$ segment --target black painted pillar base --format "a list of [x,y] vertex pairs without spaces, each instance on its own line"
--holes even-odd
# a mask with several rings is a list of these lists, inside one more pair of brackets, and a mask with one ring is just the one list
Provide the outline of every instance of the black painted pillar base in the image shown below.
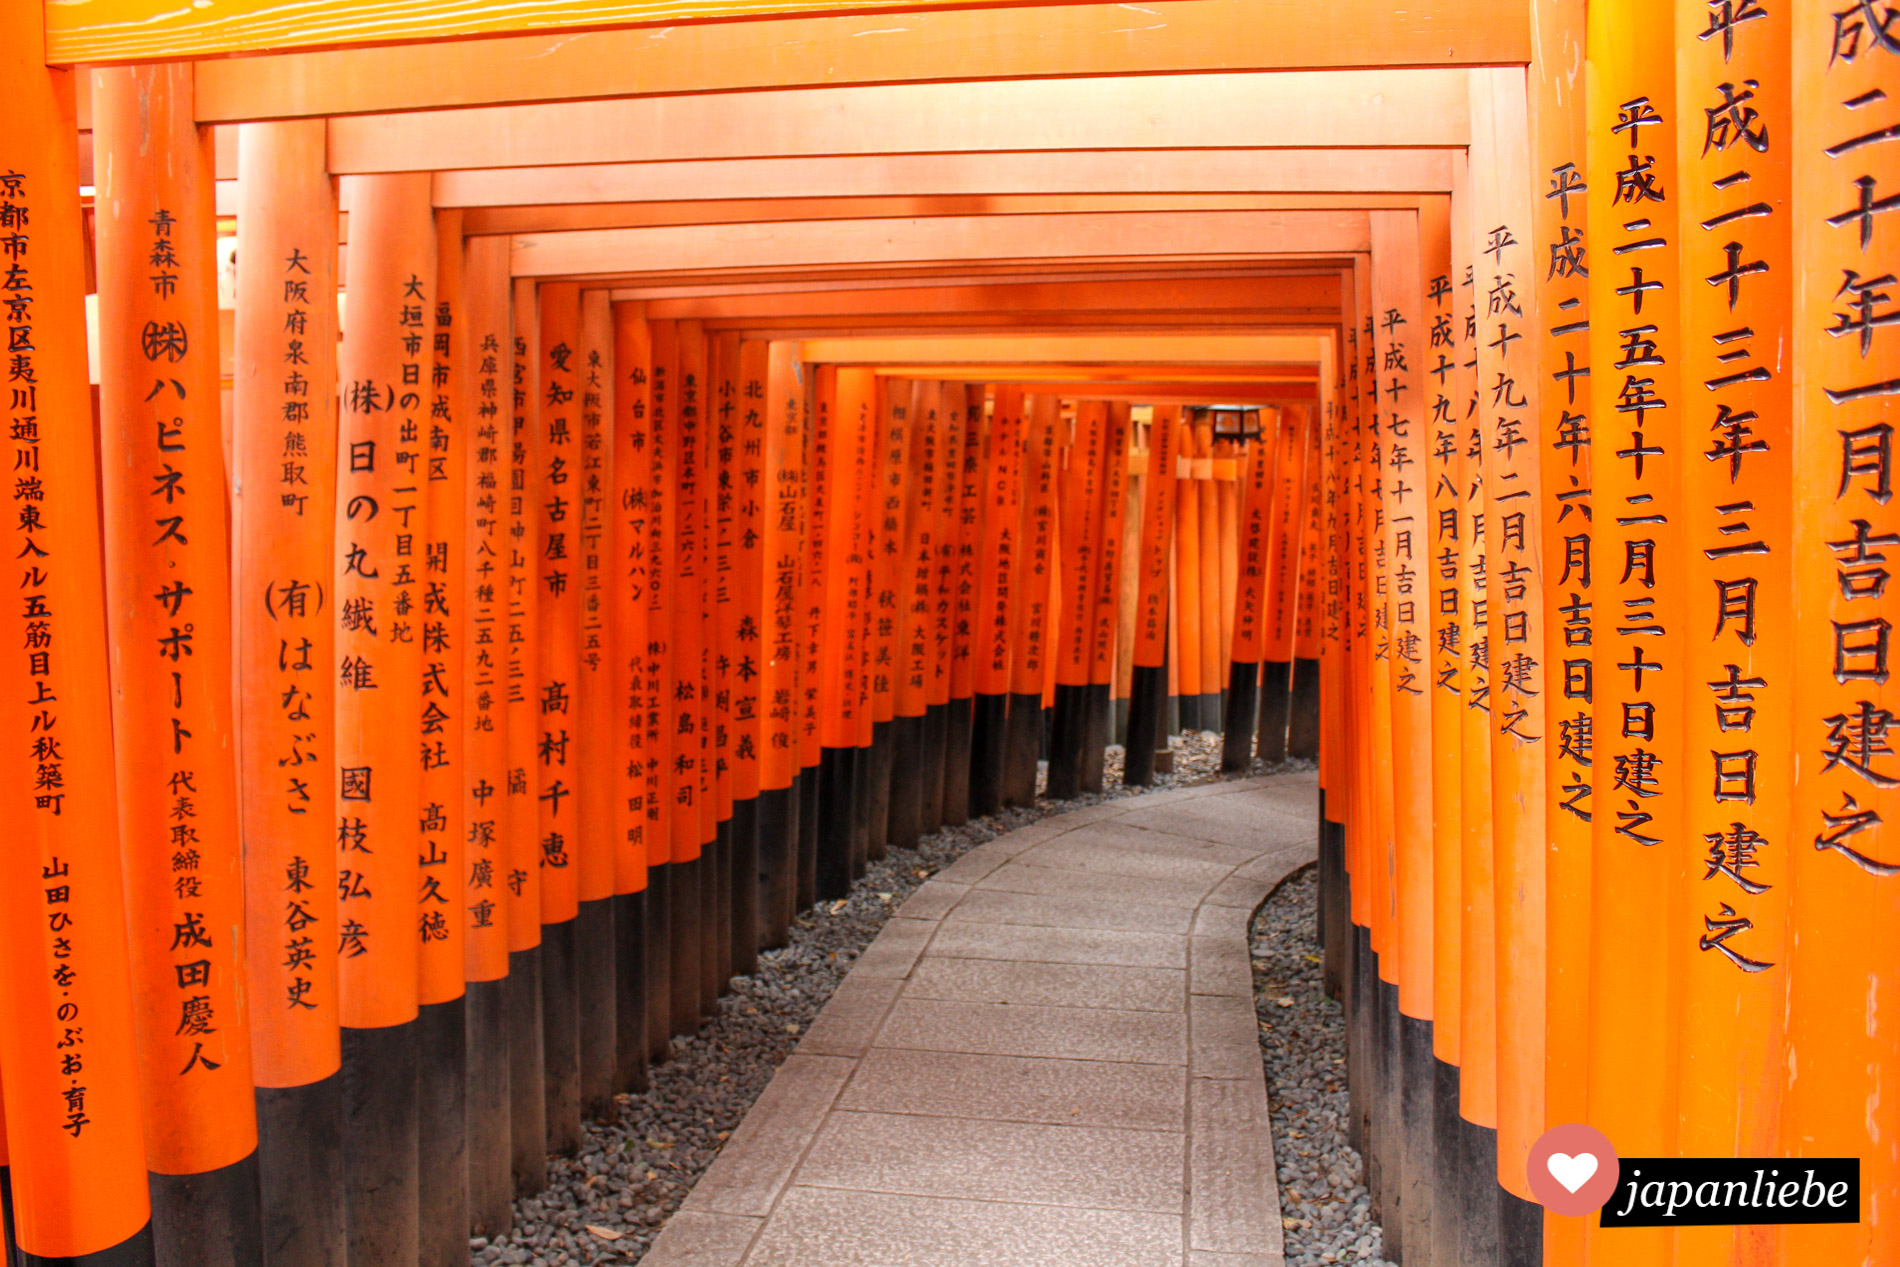
[[886,856],[890,835],[893,759],[892,735],[893,721],[874,722],[872,743],[860,756],[869,762],[865,862],[882,860]]
[[1320,728],[1320,665],[1317,659],[1299,658],[1294,660],[1288,730],[1287,751],[1289,756],[1311,760],[1317,759]]
[[417,1024],[419,1043],[419,1261],[422,1267],[465,1267],[468,1259],[469,1189],[467,1134],[467,997],[460,997],[420,1007]]
[[550,1155],[567,1156],[578,1152],[581,1138],[580,1035],[576,921],[570,919],[542,924],[541,947],[546,1150]]
[[1434,1165],[1430,1237],[1432,1261],[1440,1267],[1462,1267],[1460,1234],[1462,1203],[1459,1191],[1461,1158],[1460,1127],[1461,1072],[1459,1067],[1433,1057],[1433,1091],[1432,1152]]
[[1342,1000],[1349,985],[1346,963],[1350,920],[1346,889],[1343,825],[1326,818],[1322,809],[1319,865],[1321,881],[1320,917],[1327,931],[1322,956],[1322,980],[1328,997]]
[[1225,773],[1243,773],[1251,769],[1253,760],[1253,741],[1259,703],[1259,665],[1252,661],[1232,661],[1229,665],[1227,698],[1228,708],[1223,727],[1221,770]]
[[1081,778],[1081,787],[1084,793],[1096,794],[1104,791],[1106,756],[1112,725],[1113,707],[1110,683],[1090,683],[1084,690]]
[[871,747],[865,746],[850,750],[852,795],[850,825],[850,880],[854,882],[863,877],[868,868],[873,793],[872,784],[874,765]]
[[695,1034],[698,1028],[701,974],[702,912],[701,887],[702,858],[689,861],[674,860],[670,865],[670,943],[669,1034],[682,1037]]
[[1477,1125],[1461,1117],[1459,1122],[1460,1150],[1456,1168],[1457,1188],[1460,1199],[1460,1263],[1488,1267],[1499,1263],[1500,1189],[1496,1181],[1496,1134],[1494,1129]]
[[[147,1172],[151,1210],[150,1233],[156,1267],[259,1267],[263,1260],[257,1153],[253,1151],[242,1159],[214,1170],[178,1176]],[[460,1236],[461,1248],[466,1257],[466,1238]]]
[[968,815],[979,817],[996,813],[1001,808],[1006,752],[1008,698],[1006,694],[978,694],[973,697],[970,751],[968,767]]
[[1197,694],[1179,694],[1171,698],[1173,713],[1171,731],[1176,733],[1201,729],[1199,711],[1201,696]]
[[1256,756],[1269,767],[1285,762],[1288,751],[1288,728],[1290,697],[1290,665],[1286,662],[1266,661],[1260,668],[1260,697],[1256,745]]
[[788,945],[790,922],[794,914],[797,885],[797,848],[799,805],[803,777],[801,773],[786,788],[762,790],[757,802],[759,949],[777,949]]
[[968,821],[971,801],[971,764],[973,752],[973,703],[970,697],[953,698],[944,705],[945,728],[943,784],[941,814],[942,824],[948,826],[962,825]]
[[806,901],[801,887],[800,907],[807,907],[819,901],[832,901],[847,895],[851,882],[851,842],[854,802],[852,773],[855,765],[855,748],[823,748],[820,764],[817,768],[816,845],[811,899]]
[[1129,700],[1125,697],[1114,697],[1112,703],[1111,736],[1114,743],[1126,744],[1129,709]]
[[648,990],[648,951],[647,891],[643,891],[621,894],[612,897],[615,965],[614,1066],[612,1089],[614,1093],[643,1093],[649,1085]]
[[[505,979],[467,983],[465,1001],[465,1019],[468,1216],[467,1235],[492,1238],[512,1228],[514,1186],[511,1165],[511,1125],[509,1041]],[[274,1252],[270,1258],[271,1267],[277,1267],[280,1260]],[[260,1108],[264,1092],[259,1089]]]
[[1073,800],[1081,794],[1082,774],[1082,755],[1086,725],[1086,686],[1057,683],[1054,692],[1054,702],[1049,744],[1048,772],[1046,794],[1049,800]]
[[601,1119],[612,1117],[618,1059],[617,1009],[617,957],[614,898],[607,897],[579,902],[575,926],[579,999],[578,1015],[581,1113],[584,1118]]
[[120,1243],[102,1250],[76,1256],[44,1257],[16,1249],[17,1261],[21,1267],[155,1267],[155,1251],[152,1227],[148,1224]]
[[925,784],[930,773],[923,764],[924,716],[894,716],[888,732],[890,777],[887,782],[889,801],[887,839],[891,846],[914,850],[922,834],[922,811]]
[[264,1243],[270,1247],[269,1267],[343,1267],[347,1259],[346,1162],[343,1139],[343,1076],[340,1069],[322,1080],[298,1086],[256,1089],[254,1097],[259,1125],[258,1178]]
[[541,949],[538,945],[509,955],[509,974],[504,983],[509,1035],[510,1071],[511,1166],[516,1197],[534,1196],[547,1188],[546,1140],[547,1128],[543,1049],[544,1036]]
[[1434,1267],[1431,1223],[1434,1207],[1435,1170],[1433,1157],[1435,1080],[1431,1021],[1398,1014],[1400,1090],[1400,1203],[1404,1224],[1402,1238],[1406,1253],[1406,1267]]
[[820,765],[801,768],[798,781],[796,856],[791,917],[815,903],[821,823],[820,806]]
[[1363,1157],[1366,1187],[1372,1189],[1371,1107],[1374,1067],[1372,1055],[1373,982],[1376,978],[1369,946],[1369,930],[1354,923],[1350,930],[1352,941],[1352,985],[1348,1012],[1348,1072],[1349,1106],[1348,1142]]
[[703,845],[701,877],[702,926],[700,1010],[702,1019],[716,1014],[719,998],[728,990],[731,974],[732,935],[731,876],[731,822],[730,818],[716,823],[714,838]]
[[943,806],[947,756],[947,705],[927,705],[920,725],[918,747],[919,808],[918,827],[920,837],[933,833],[943,827]]
[[1158,666],[1134,665],[1132,672],[1123,774],[1123,785],[1133,787],[1152,787],[1155,771],[1154,755],[1157,749],[1165,744],[1165,719],[1167,672],[1165,664]]
[[731,824],[730,892],[731,904],[730,975],[750,976],[757,971],[761,923],[761,883],[759,817],[759,799],[751,798],[734,802]]
[[674,868],[670,862],[648,868],[646,895],[646,1037],[649,1069],[665,1063],[671,1056],[672,901],[671,897]]
[[1499,1267],[1540,1267],[1543,1262],[1543,1241],[1544,1211],[1541,1205],[1524,1200],[1499,1185],[1497,1194],[1499,1217]]
[[1013,693],[1008,696],[1008,711],[1005,726],[1005,754],[1001,800],[1006,805],[1026,807],[1035,803],[1039,763],[1043,735],[1042,698],[1040,693]]
[[346,1195],[348,1222],[348,1260],[352,1267],[416,1262],[419,1254],[418,1115],[418,1025],[413,1021],[381,1028],[342,1028],[341,1035],[343,1090],[343,1152],[346,1163]]

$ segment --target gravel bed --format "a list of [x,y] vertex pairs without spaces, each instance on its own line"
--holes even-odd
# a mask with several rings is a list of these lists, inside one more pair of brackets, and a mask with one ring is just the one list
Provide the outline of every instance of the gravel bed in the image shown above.
[[[1153,789],[1121,788],[1122,748],[1107,749],[1105,792],[988,816],[929,835],[914,849],[891,849],[842,900],[805,911],[794,924],[788,948],[761,953],[757,975],[736,977],[717,1014],[692,1038],[673,1040],[674,1058],[653,1070],[648,1092],[619,1098],[616,1122],[587,1122],[578,1156],[551,1159],[547,1191],[515,1203],[515,1227],[503,1237],[470,1240],[471,1264],[628,1266],[636,1264],[818,1013],[858,956],[890,916],[923,881],[976,845],[1046,817],[1133,793],[1215,781],[1219,776],[1220,737],[1216,732],[1190,732],[1174,737],[1175,773],[1157,776]],[[1312,762],[1292,761],[1281,770],[1311,769]]]
[[1311,864],[1284,882],[1257,913],[1250,934],[1260,1042],[1266,1073],[1288,1267],[1341,1263],[1389,1267],[1382,1255],[1382,1229],[1371,1218],[1361,1155],[1347,1144],[1349,1112],[1346,1072],[1346,1028],[1342,1007],[1324,993],[1316,928],[1317,870]]

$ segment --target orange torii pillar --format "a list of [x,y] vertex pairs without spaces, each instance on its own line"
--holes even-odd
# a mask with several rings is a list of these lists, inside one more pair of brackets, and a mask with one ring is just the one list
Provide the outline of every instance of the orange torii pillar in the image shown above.
[[800,678],[804,660],[800,598],[803,586],[808,492],[805,462],[809,426],[804,381],[809,375],[797,361],[792,343],[778,340],[766,345],[764,395],[758,406],[763,416],[764,444],[760,529],[761,543],[762,633],[759,652],[759,803],[760,949],[786,946],[796,906],[799,835],[806,791],[800,756]]
[[[1862,1222],[1786,1227],[1781,1234],[1785,1262],[1900,1260],[1900,1227],[1890,1195],[1900,1190],[1900,1101],[1886,1091],[1900,1065],[1900,1037],[1879,1005],[1894,997],[1900,961],[1900,921],[1894,918],[1900,881],[1900,844],[1890,829],[1900,811],[1900,763],[1889,749],[1898,684],[1888,673],[1887,632],[1898,604],[1888,581],[1900,535],[1900,506],[1892,502],[1894,399],[1900,391],[1900,338],[1883,278],[1900,274],[1900,239],[1890,209],[1900,177],[1900,148],[1893,139],[1896,44],[1890,8],[1877,29],[1872,12],[1806,6],[1792,9],[1794,125],[1788,130],[1793,196],[1793,352],[1798,393],[1793,425],[1795,630],[1802,652],[1793,671],[1794,756],[1801,762],[1788,853],[1790,920],[1785,1056],[1775,1067],[1801,1071],[1785,1088],[1779,1151],[1791,1157],[1861,1157]],[[1727,937],[1746,907],[1732,916],[1702,908],[1699,947]],[[1725,946],[1752,957],[1743,931]],[[1764,240],[1757,232],[1736,232],[1753,247]],[[1749,34],[1736,33],[1738,57]]]
[[852,808],[850,844],[850,877],[854,881],[862,877],[868,868],[874,807],[880,796],[874,776],[874,745],[878,737],[872,671],[876,656],[876,523],[881,512],[878,501],[882,425],[876,375],[872,376],[864,394],[868,403],[855,451],[856,473],[856,502],[851,554],[853,585],[863,599],[857,609],[855,719],[857,780]]
[[858,721],[861,665],[861,611],[866,602],[859,531],[865,432],[871,427],[875,385],[871,370],[822,368],[818,376],[818,458],[824,482],[819,491],[815,526],[823,531],[822,558],[824,573],[820,703],[823,756],[820,772],[815,900],[832,901],[847,895],[852,879],[855,820],[861,779]]
[[1114,723],[1113,684],[1119,623],[1127,491],[1132,428],[1130,408],[1126,401],[1109,401],[1103,442],[1102,503],[1095,567],[1095,588],[1091,598],[1094,614],[1090,637],[1090,660],[1084,712],[1081,790],[1097,794],[1104,789],[1107,747],[1113,737]]
[[[1283,410],[1265,410],[1260,429],[1241,460],[1243,494],[1238,529],[1238,581],[1233,615],[1221,768],[1225,773],[1245,772],[1252,767],[1256,723],[1266,724],[1258,715],[1263,638],[1262,632],[1270,573],[1269,554],[1273,533],[1269,522],[1279,481],[1275,463],[1282,459],[1280,435],[1285,428]],[[1278,696],[1284,704],[1284,689]]]
[[1092,631],[1098,587],[1097,564],[1102,536],[1104,449],[1107,426],[1107,405],[1098,399],[1076,402],[1074,432],[1060,482],[1061,520],[1058,539],[1060,598],[1054,621],[1059,633],[1055,654],[1054,706],[1049,744],[1047,796],[1060,800],[1073,799],[1082,792],[1083,755],[1086,744],[1087,690],[1092,663]]
[[1317,760],[1321,719],[1321,694],[1319,656],[1321,619],[1320,612],[1322,529],[1324,471],[1321,448],[1323,432],[1336,409],[1337,395],[1331,367],[1322,367],[1322,400],[1317,410],[1308,410],[1305,468],[1298,533],[1299,542],[1295,555],[1292,650],[1293,668],[1287,750],[1289,757]]
[[942,792],[942,815],[945,825],[961,825],[969,817],[975,669],[975,636],[978,566],[984,509],[981,457],[985,392],[981,385],[946,383],[944,395],[948,427],[959,437],[954,482],[954,532],[945,544],[950,557],[940,582],[950,602],[951,627],[945,695],[945,768]]
[[890,736],[893,755],[889,836],[890,844],[914,849],[925,829],[924,805],[927,789],[934,795],[930,775],[941,770],[941,731],[936,751],[928,751],[926,723],[930,649],[930,607],[935,564],[935,537],[941,489],[939,384],[922,380],[892,387],[909,386],[911,440],[907,459],[908,517],[893,580],[898,612],[892,671],[894,704]]
[[647,971],[648,990],[647,1035],[650,1064],[670,1058],[672,1026],[673,883],[671,733],[673,727],[671,628],[674,475],[676,460],[671,383],[675,342],[672,322],[638,319],[646,356],[644,464],[630,476],[645,505],[646,543],[644,583],[646,636],[643,661],[629,662],[641,689],[629,702],[645,711],[643,745],[646,776],[639,794],[644,809],[647,868]]
[[0,1076],[4,1081],[16,1252],[27,1261],[143,1267],[153,1263],[153,1237],[114,777],[104,749],[112,730],[100,533],[83,304],[85,250],[77,201],[75,105],[71,72],[46,70],[40,5],[13,5],[0,12],[0,64],[10,88],[8,126],[0,140],[0,232],[9,249],[0,273],[0,301],[11,347],[6,416],[17,478],[35,480],[40,500],[19,500],[4,529],[8,575],[19,619],[3,664],[0,711],[12,742],[0,794],[10,847],[0,853],[0,1011]]
[[734,949],[734,849],[731,688],[733,659],[732,620],[736,601],[731,588],[735,529],[728,490],[734,458],[726,412],[737,392],[738,335],[733,331],[704,336],[697,397],[703,435],[709,558],[705,582],[706,737],[714,828],[706,897],[710,897],[709,944],[702,971],[709,1001],[724,993],[732,972]]
[[1137,556],[1133,564],[1138,572],[1134,647],[1123,777],[1125,786],[1151,786],[1157,750],[1166,746],[1171,575],[1176,457],[1181,426],[1178,405],[1155,406],[1150,424]]
[[925,697],[924,750],[927,762],[920,827],[924,833],[934,832],[949,822],[946,790],[950,781],[950,701],[955,638],[955,585],[964,430],[962,385],[934,381],[927,388],[926,405],[936,411],[936,483],[934,524],[931,530],[929,613],[924,627],[927,640]]
[[1020,389],[1000,385],[995,391],[993,415],[986,429],[981,476],[984,500],[982,543],[978,565],[978,593],[973,634],[975,669],[969,805],[972,815],[992,814],[1001,808],[1004,781],[1013,620],[1018,618],[1013,595],[1014,557],[1018,549],[1024,397]]
[[803,420],[801,452],[804,471],[799,574],[795,623],[799,659],[794,697],[794,732],[799,785],[795,876],[793,910],[804,909],[814,901],[819,832],[819,790],[823,751],[820,706],[825,574],[824,535],[820,530],[819,506],[826,486],[826,466],[822,460],[824,424],[821,415],[820,371],[794,361],[794,389]]
[[1238,514],[1233,498],[1235,481],[1232,441],[1214,436],[1214,412],[1204,411],[1197,429],[1203,456],[1197,460],[1195,485],[1199,506],[1197,563],[1199,568],[1201,697],[1200,711],[1203,730],[1219,731],[1225,709],[1225,676],[1220,667],[1231,629],[1231,596],[1238,574],[1227,567],[1234,554],[1228,544],[1235,539]]
[[732,973],[748,976],[756,972],[762,935],[760,810],[763,785],[765,627],[766,623],[764,529],[766,495],[765,451],[768,410],[769,344],[749,339],[738,346],[734,397],[720,399],[718,435],[723,460],[718,491],[723,517],[729,519],[729,560],[720,623],[729,661],[727,691],[729,698],[728,747],[733,806],[731,872],[732,902]]
[[1203,730],[1201,710],[1203,693],[1202,671],[1203,571],[1200,565],[1202,502],[1198,486],[1206,479],[1196,472],[1211,471],[1211,460],[1205,456],[1210,446],[1191,416],[1182,423],[1177,464],[1174,561],[1172,650],[1176,677],[1174,694],[1179,730]]
[[[96,71],[92,98],[100,176],[97,231],[100,320],[100,441],[106,560],[107,627],[113,656],[113,730],[143,1093],[154,1246],[159,1264],[256,1262],[261,1254],[248,992],[240,978],[242,910],[236,772],[232,757],[232,656],[216,358],[215,229],[210,138],[192,120],[190,66],[171,64]],[[31,475],[16,479],[15,503],[40,506],[46,498]],[[52,646],[29,624],[25,648]]]
[[407,1262],[418,1257],[419,946],[418,925],[422,639],[419,631],[427,519],[423,488],[429,403],[429,322],[435,299],[436,245],[427,174],[346,177],[341,198],[354,229],[344,282],[351,301],[338,354],[342,417],[339,425],[334,594],[337,629],[337,817],[340,977],[350,1257],[361,1262]]
[[577,491],[573,501],[576,576],[580,591],[579,649],[575,709],[580,776],[576,794],[578,889],[576,926],[582,1114],[587,1117],[611,1117],[618,1065],[616,885],[617,858],[614,803],[620,784],[614,742],[625,710],[614,702],[610,661],[618,644],[610,619],[612,464],[611,430],[614,354],[609,291],[596,289],[582,292],[578,392],[580,424]]
[[[661,984],[654,960],[664,952],[664,931],[656,922],[654,894],[656,871],[665,855],[648,686],[650,645],[649,591],[653,555],[651,518],[659,504],[650,491],[654,453],[650,440],[648,400],[650,349],[647,327],[639,304],[611,304],[612,339],[611,386],[607,392],[612,448],[606,580],[606,618],[610,627],[608,688],[615,703],[612,780],[616,962],[616,1091],[638,1093],[647,1090],[656,1029],[654,995]],[[664,1026],[658,1026],[657,1042],[666,1042]]]
[[467,1059],[466,1090],[469,1235],[494,1237],[512,1226],[510,1017],[507,980],[510,968],[506,796],[508,762],[506,613],[508,604],[507,561],[514,544],[506,532],[510,433],[507,407],[512,368],[508,238],[496,235],[467,238],[464,261],[461,351],[468,367],[464,555],[459,601],[464,695],[461,783],[464,867],[457,884],[464,934]]
[[1014,632],[1002,797],[1005,804],[1027,806],[1034,803],[1043,741],[1043,702],[1051,652],[1047,637],[1055,569],[1056,462],[1061,401],[1051,394],[1032,394],[1025,401],[1019,543],[1014,580],[1018,620]]
[[415,616],[422,650],[421,694],[418,927],[421,953],[418,1022],[420,1051],[419,1168],[421,1262],[451,1267],[468,1251],[466,924],[460,891],[465,864],[466,689],[462,647],[468,629],[462,604],[467,524],[468,372],[467,307],[461,212],[450,209],[437,212],[437,292],[425,320],[432,352],[429,422],[423,436],[422,481],[424,544],[420,574],[422,598]]
[[[1593,604],[1592,519],[1589,304],[1584,105],[1571,69],[1581,60],[1586,24],[1586,0],[1539,0],[1528,86],[1534,194],[1531,205],[1532,249],[1546,254],[1531,321],[1537,331],[1539,402],[1537,441],[1542,460],[1544,657],[1546,690],[1545,793],[1545,1121],[1550,1125],[1586,1120],[1592,847],[1590,796],[1595,734],[1592,714],[1595,626],[1609,614]],[[1545,1214],[1543,1255],[1550,1267],[1578,1267],[1582,1263],[1584,1220]],[[1454,224],[1454,250],[1463,245],[1467,262],[1473,245],[1471,227]],[[1454,217],[1468,203],[1454,192]]]
[[[320,121],[240,126],[239,220],[246,226],[238,265],[235,328],[232,528],[236,606],[239,772],[247,896],[245,961],[250,999],[264,1241],[286,1265],[330,1265],[345,1253],[344,1158],[339,1147],[342,1097],[337,1009],[335,828],[322,802],[334,757],[333,620],[328,600],[316,593],[331,566],[335,480],[336,360],[337,208]],[[265,577],[272,602],[244,602]]]
[[876,424],[871,447],[870,483],[866,490],[867,525],[870,529],[867,690],[871,709],[872,732],[867,752],[870,765],[867,793],[866,859],[883,859],[889,841],[893,770],[893,730],[901,608],[898,585],[908,509],[911,384],[906,380],[879,377],[873,414]]
[[533,778],[540,730],[537,687],[540,434],[537,415],[539,324],[536,287],[531,278],[512,281],[508,465],[506,503],[505,713],[506,781],[501,812],[510,962],[506,988],[509,1020],[512,1163],[517,1195],[534,1195],[545,1188],[547,1126],[543,1060],[541,856]]
[[1344,908],[1345,886],[1343,846],[1344,780],[1340,766],[1339,737],[1345,725],[1342,694],[1342,621],[1348,576],[1344,558],[1341,459],[1348,401],[1346,383],[1351,353],[1345,328],[1334,330],[1327,369],[1331,394],[1324,406],[1316,436],[1318,440],[1315,493],[1309,506],[1310,526],[1306,547],[1316,560],[1309,597],[1303,598],[1302,619],[1311,619],[1311,653],[1315,661],[1314,750],[1306,754],[1316,759],[1319,788],[1318,841],[1318,922],[1322,943],[1322,982],[1328,996],[1340,1001],[1350,1015],[1350,976],[1345,967],[1350,921]]
[[1268,551],[1267,601],[1261,637],[1260,698],[1256,754],[1266,765],[1279,765],[1288,756],[1288,736],[1293,717],[1293,670],[1295,625],[1300,596],[1300,555],[1312,438],[1312,410],[1304,405],[1290,405],[1283,412],[1271,515],[1271,536]]
[[531,567],[540,614],[533,706],[536,726],[531,785],[536,802],[536,832],[541,874],[543,1057],[548,1153],[565,1156],[580,1145],[579,985],[575,920],[578,913],[578,765],[576,686],[579,669],[579,508],[581,471],[579,290],[576,283],[553,283],[540,286],[536,353],[539,370],[538,395],[530,402],[540,441],[538,495],[530,504],[540,523],[538,549]]

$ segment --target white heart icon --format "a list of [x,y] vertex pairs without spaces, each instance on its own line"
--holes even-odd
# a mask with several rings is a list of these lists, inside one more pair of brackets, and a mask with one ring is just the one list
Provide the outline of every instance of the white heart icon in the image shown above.
[[1591,1153],[1580,1153],[1574,1156],[1559,1152],[1551,1154],[1546,1163],[1550,1174],[1569,1192],[1574,1194],[1591,1179],[1598,1169],[1599,1164],[1596,1156]]

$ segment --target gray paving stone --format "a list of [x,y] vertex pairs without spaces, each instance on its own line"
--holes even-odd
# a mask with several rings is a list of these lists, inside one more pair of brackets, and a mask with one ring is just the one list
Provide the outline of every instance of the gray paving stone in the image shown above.
[[1188,1267],[1284,1267],[1284,1254],[1233,1254],[1194,1249],[1189,1252]]
[[901,978],[907,976],[939,925],[935,920],[912,919],[900,914],[889,920],[853,966],[851,975],[862,977]]
[[798,1169],[798,1185],[954,1198],[1022,1202],[1093,1209],[1181,1213],[1185,1136],[1171,1133],[994,1120],[840,1111],[832,1113]]
[[965,884],[974,883],[1005,863],[1019,851],[1001,851],[987,844],[970,850],[946,867],[936,873],[933,879]]
[[1061,848],[1053,843],[1025,858],[1020,857],[978,882],[975,887],[1027,894],[1193,908],[1217,888],[1206,872],[1181,876],[1133,876],[1085,868],[1057,868],[1049,864],[1043,851]]
[[681,1208],[739,1215],[766,1216],[857,1063],[847,1058],[809,1055],[799,1050],[788,1057],[710,1167],[697,1182]]
[[1254,992],[1250,959],[1246,943],[1223,937],[1198,936],[1190,939],[1190,993],[1201,995],[1221,995],[1252,999]]
[[1313,817],[1277,810],[1250,797],[1210,798],[1131,812],[1118,822],[1205,841],[1246,848],[1256,852],[1313,837],[1315,829],[1316,805]]
[[1206,884],[1210,889],[1243,863],[1251,861],[1256,855],[1227,847],[1161,836],[1157,833],[1102,823],[1050,841],[1020,855],[1017,861],[1026,866],[1067,869],[1134,878]]
[[1190,1092],[1189,1227],[1191,1248],[1229,1253],[1280,1255],[1284,1248],[1263,1074],[1257,1067],[1250,1079],[1194,1079]]
[[1263,1078],[1263,1068],[1256,1032],[1257,1020],[1252,997],[1193,995],[1189,1003],[1190,1043],[1190,1068],[1194,1078]]
[[1242,908],[1250,914],[1271,894],[1273,885],[1256,876],[1245,876],[1237,874],[1226,878],[1208,894],[1206,900],[1206,905]]
[[1179,1132],[1185,1131],[1185,1072],[1180,1066],[1020,1057],[875,1048],[858,1064],[856,1073],[836,1102],[837,1109],[996,1119]]
[[1187,938],[1181,935],[986,923],[959,920],[944,922],[930,945],[929,956],[1181,968],[1187,967]]
[[919,963],[905,991],[908,999],[932,998],[970,1002],[1025,1004],[1183,1013],[1186,1006],[1186,974],[1179,969],[1167,969],[950,958],[933,955]]
[[751,1242],[764,1223],[764,1219],[681,1209],[669,1218],[665,1227],[641,1261],[643,1267],[735,1267],[742,1262]]
[[1237,868],[1233,874],[1240,879],[1264,881],[1271,888],[1276,886],[1290,873],[1314,860],[1317,855],[1315,843],[1310,838],[1298,846],[1284,846],[1264,854],[1252,861]]
[[969,890],[969,884],[933,877],[908,898],[899,909],[899,913],[910,919],[930,920],[942,918]]
[[1193,921],[1193,908],[1152,905],[1129,901],[1105,901],[980,888],[971,890],[949,915],[946,922],[980,922],[1159,933],[1187,933]]
[[892,1008],[878,1041],[878,1046],[988,1054],[1168,1064],[1187,1063],[1187,1016],[1128,1010],[1003,1005],[903,999]]
[[860,1056],[868,1049],[892,1002],[902,991],[901,981],[859,975],[852,973],[840,984],[799,1045],[798,1051],[811,1055]]
[[1192,929],[1193,935],[1244,941],[1251,919],[1252,907],[1209,905],[1198,908]]
[[1181,1216],[1169,1213],[1078,1210],[1018,1203],[955,1200],[796,1187],[789,1192],[745,1261],[746,1267],[1082,1267],[1183,1267]]

